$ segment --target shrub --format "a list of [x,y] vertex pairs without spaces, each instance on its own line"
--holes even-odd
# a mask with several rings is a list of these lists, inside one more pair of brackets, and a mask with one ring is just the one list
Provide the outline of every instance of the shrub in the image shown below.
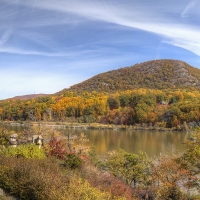
[[6,190],[11,194],[16,196],[23,200],[81,200],[109,200],[112,198],[108,192],[102,192],[96,188],[94,188],[86,181],[75,175],[71,176],[68,170],[67,173],[63,173],[59,167],[55,159],[48,158],[37,160],[39,159],[28,159],[22,158],[8,157],[0,156],[0,187]]
[[111,199],[124,199],[128,200],[132,199],[132,191],[131,187],[126,184],[122,181],[115,177],[109,173],[103,170],[104,171],[99,171],[97,168],[92,165],[84,165],[81,169],[81,171],[83,175],[84,178],[87,179],[90,184],[94,187],[99,189],[104,192],[109,192],[111,195]]
[[91,186],[88,182],[80,178],[75,177],[71,180],[69,190],[69,195],[67,199],[71,200],[75,199],[73,200],[110,200],[112,199],[110,194],[107,192],[102,192],[96,188],[92,187]]
[[69,180],[67,176],[61,175],[57,164],[54,160],[50,159],[30,159],[20,158],[6,157],[0,156],[0,187],[7,190],[7,191],[16,196],[20,197],[20,199],[32,200],[36,200],[38,199],[43,200],[47,199],[52,200],[62,199],[61,193],[63,196],[69,184]]
[[96,152],[96,150],[94,146],[93,146],[91,147],[90,148],[90,149],[88,153],[88,156],[93,165],[100,169],[103,169],[101,168],[105,167],[103,162],[98,156]]
[[66,159],[66,155],[67,149],[66,145],[63,140],[59,140],[58,138],[54,137],[50,140],[49,144],[49,148],[48,157],[53,156],[59,159],[64,160]]
[[156,157],[153,163],[153,165],[151,171],[153,183],[154,191],[155,189],[156,199],[161,200],[175,199],[179,199],[183,200],[185,199],[189,199],[189,196],[186,195],[184,191],[188,191],[189,192],[188,184],[187,183],[191,178],[190,172],[182,167],[182,166],[176,161],[180,159],[181,153],[177,152],[175,148],[172,147],[172,148]]
[[43,158],[45,157],[45,153],[44,153],[43,149],[39,149],[38,146],[32,144],[30,145],[31,144],[27,144],[25,145],[21,145],[17,147],[13,147],[9,146],[10,147],[3,149],[4,150],[0,151],[0,155],[3,155],[12,157],[16,157],[33,158]]
[[70,167],[68,168],[74,169],[80,167],[83,162],[83,160],[81,160],[79,156],[75,154],[71,153],[70,154],[66,154],[66,160],[64,164],[64,165]]
[[[9,144],[9,137],[10,135],[8,131],[4,128],[0,128],[0,145],[7,147]],[[1,146],[0,148],[1,150]]]

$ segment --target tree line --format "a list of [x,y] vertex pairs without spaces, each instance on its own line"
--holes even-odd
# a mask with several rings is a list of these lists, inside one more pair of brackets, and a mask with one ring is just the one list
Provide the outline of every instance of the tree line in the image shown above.
[[93,91],[94,92],[83,92],[80,94],[73,92],[66,92],[61,95],[55,95],[35,98],[27,100],[17,100],[13,99],[5,100],[0,102],[0,119],[3,121],[44,121],[49,122],[54,121],[90,123],[97,122],[106,124],[127,125],[143,124],[154,125],[161,125],[164,127],[175,127],[180,128],[186,123],[192,126],[198,125],[200,114],[200,92],[197,90],[186,89],[182,90],[178,89],[158,90],[148,89],[135,89],[121,92],[116,92],[112,94]]

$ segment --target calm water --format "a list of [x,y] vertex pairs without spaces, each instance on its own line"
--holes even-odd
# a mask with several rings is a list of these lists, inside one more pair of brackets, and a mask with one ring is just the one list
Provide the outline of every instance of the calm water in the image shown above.
[[[119,130],[100,130],[78,129],[61,129],[63,132],[63,134],[70,132],[74,134],[79,134],[83,131],[89,140],[89,144],[96,147],[96,151],[98,155],[103,156],[109,151],[114,150],[121,148],[128,152],[134,153],[138,153],[139,149],[145,152],[150,156],[157,155],[161,152],[164,152],[170,145],[174,145],[178,150],[182,151],[185,147],[184,142],[188,139],[190,135],[189,133],[175,132],[161,132],[141,131],[137,131],[129,130],[125,131]],[[7,129],[11,131],[12,130],[19,132],[25,128],[22,126],[6,126]]]

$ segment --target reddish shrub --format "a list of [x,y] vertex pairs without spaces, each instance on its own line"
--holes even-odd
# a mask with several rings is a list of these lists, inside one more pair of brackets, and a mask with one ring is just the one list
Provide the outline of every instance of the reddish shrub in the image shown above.
[[49,144],[50,148],[48,153],[48,157],[50,156],[54,156],[59,159],[65,160],[66,159],[66,155],[67,151],[66,144],[65,145],[64,141],[57,139],[59,138],[54,137],[50,140]]
[[92,186],[97,188],[101,190],[102,191],[106,191],[111,193],[113,197],[118,197],[122,196],[126,198],[127,200],[132,199],[132,191],[131,187],[127,185],[122,181],[118,179],[109,173],[105,171],[100,172],[98,169],[91,165],[87,165],[82,168],[82,172],[84,176],[84,178],[86,178]]

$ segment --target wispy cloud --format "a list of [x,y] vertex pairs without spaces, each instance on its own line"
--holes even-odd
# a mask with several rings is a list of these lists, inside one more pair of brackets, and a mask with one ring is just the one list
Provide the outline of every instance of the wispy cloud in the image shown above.
[[17,54],[24,55],[34,55],[44,56],[55,57],[66,57],[77,58],[77,56],[89,56],[102,55],[102,54],[106,55],[106,52],[110,52],[111,48],[106,48],[104,47],[95,49],[87,50],[80,50],[75,49],[71,50],[69,49],[65,51],[61,52],[50,52],[34,51],[22,49],[16,47],[12,47],[6,46],[8,47],[0,47],[0,52],[3,53]]
[[181,14],[181,18],[182,16],[184,18],[189,16],[193,10],[193,9],[197,9],[194,7],[199,3],[195,0],[191,0]]
[[156,59],[160,59],[161,47],[161,42],[160,42],[157,48],[156,57]]
[[13,47],[0,47],[0,52],[3,53],[17,54],[24,55],[33,55],[48,56],[58,57],[65,56],[72,56],[69,53],[67,54],[55,52],[56,53],[44,52],[36,51],[24,50],[19,48]]
[[4,45],[9,39],[13,32],[13,30],[11,29],[9,30],[8,30],[5,32],[0,40],[0,47]]
[[[88,19],[89,20],[97,20],[115,24],[122,26],[140,29],[151,33],[160,35],[165,42],[167,40],[168,43],[188,50],[200,56],[200,51],[199,47],[200,43],[200,30],[199,26],[192,26],[187,23],[183,21],[179,21],[175,18],[169,22],[170,17],[170,8],[168,5],[171,3],[163,3],[166,5],[163,5],[161,10],[161,6],[157,0],[150,2],[146,7],[140,1],[136,0],[131,3],[128,1],[124,2],[120,1],[111,2],[103,1],[89,1],[91,0],[82,1],[78,0],[73,2],[68,0],[64,1],[63,0],[57,1],[50,0],[38,1],[34,3],[32,1],[28,0],[24,2],[23,1],[23,5],[39,9],[59,12],[76,16],[80,16]],[[187,1],[177,1],[174,6],[178,7],[186,5],[181,13],[176,13],[185,18],[189,13],[191,9],[196,13],[197,7],[196,9],[197,1],[195,0],[191,0],[188,5]],[[41,25],[52,23],[54,19],[47,21],[41,21]],[[168,16],[163,15],[162,10],[166,6],[165,13],[169,13]],[[152,12],[147,12],[149,8]],[[179,12],[180,8],[176,11]],[[175,1],[169,1],[173,3]],[[37,25],[40,25],[39,21]],[[150,7],[151,3],[153,5]]]

